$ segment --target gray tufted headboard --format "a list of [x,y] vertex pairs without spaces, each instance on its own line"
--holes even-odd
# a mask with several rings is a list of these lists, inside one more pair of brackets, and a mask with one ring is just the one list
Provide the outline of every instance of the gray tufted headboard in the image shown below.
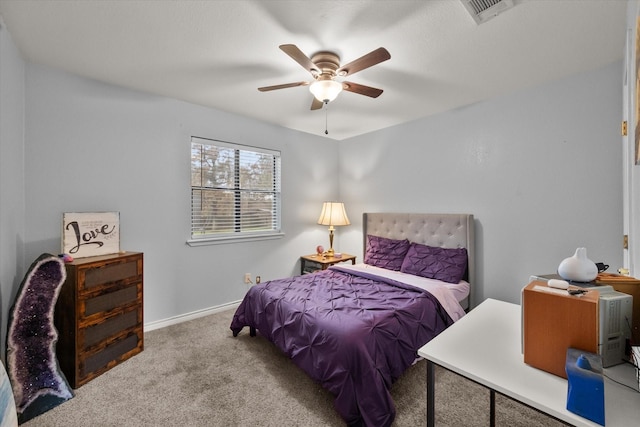
[[[463,247],[467,249],[468,259],[467,280],[470,284],[472,290],[475,283],[475,256],[474,219],[472,214],[399,213],[363,213],[363,222],[364,250],[366,252],[366,236],[369,234],[394,239],[408,239],[409,241],[436,247],[459,248]],[[467,306],[463,305],[468,310],[471,299],[467,298]]]

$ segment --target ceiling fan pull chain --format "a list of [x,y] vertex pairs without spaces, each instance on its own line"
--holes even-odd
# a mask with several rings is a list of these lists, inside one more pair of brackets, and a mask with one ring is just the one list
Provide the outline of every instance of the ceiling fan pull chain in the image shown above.
[[325,102],[325,134],[328,135],[328,102]]

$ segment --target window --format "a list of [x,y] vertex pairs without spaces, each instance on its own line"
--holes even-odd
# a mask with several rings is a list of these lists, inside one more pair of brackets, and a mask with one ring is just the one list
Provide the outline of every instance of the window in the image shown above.
[[192,137],[191,144],[191,240],[187,243],[191,244],[240,238],[272,238],[280,235],[280,200],[281,196],[280,183],[280,152],[219,141]]

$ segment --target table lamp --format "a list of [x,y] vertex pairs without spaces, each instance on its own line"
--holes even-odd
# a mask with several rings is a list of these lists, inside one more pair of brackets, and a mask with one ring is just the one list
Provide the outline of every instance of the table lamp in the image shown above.
[[317,223],[321,225],[329,225],[329,235],[330,247],[326,254],[332,258],[334,254],[333,244],[334,230],[334,226],[339,226],[350,225],[350,223],[345,210],[344,204],[340,202],[324,202],[323,204],[322,211]]

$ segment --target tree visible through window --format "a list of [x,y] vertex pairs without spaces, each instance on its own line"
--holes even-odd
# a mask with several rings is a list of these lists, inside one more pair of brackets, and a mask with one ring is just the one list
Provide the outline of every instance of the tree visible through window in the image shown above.
[[191,239],[200,239],[223,238],[278,233],[280,232],[280,153],[276,151],[193,137],[191,143]]

